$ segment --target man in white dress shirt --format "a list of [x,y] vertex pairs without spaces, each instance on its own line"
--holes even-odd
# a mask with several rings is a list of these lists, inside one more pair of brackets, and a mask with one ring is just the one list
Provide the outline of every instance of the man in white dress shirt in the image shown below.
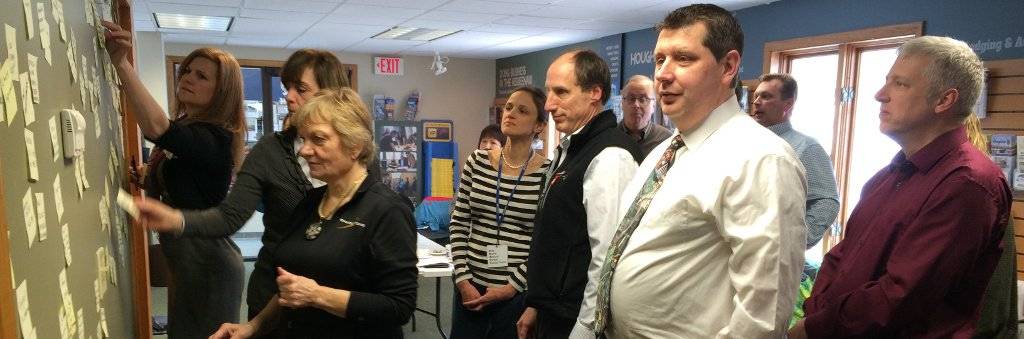
[[545,109],[550,112],[557,130],[565,135],[557,148],[555,158],[547,173],[547,183],[536,214],[527,272],[526,308],[518,323],[519,338],[593,338],[595,333],[588,328],[593,318],[596,293],[596,277],[604,260],[608,242],[614,232],[622,190],[635,173],[640,155],[636,142],[617,128],[614,113],[603,108],[610,95],[610,74],[607,64],[595,52],[588,50],[573,50],[560,55],[548,68],[545,83],[547,98]]
[[[728,11],[713,5],[692,5],[674,10],[657,27],[659,34],[655,50],[655,72],[660,108],[678,126],[672,137],[655,148],[624,191],[619,213],[624,216],[610,245],[598,289],[610,287],[609,297],[598,297],[598,319],[593,330],[612,338],[782,338],[794,306],[802,266],[806,230],[804,225],[805,185],[803,168],[787,143],[758,124],[738,108],[732,85],[739,67],[743,41],[742,29]],[[620,249],[616,239],[629,233]],[[677,149],[664,155],[671,145]],[[658,181],[652,191],[650,182]]]

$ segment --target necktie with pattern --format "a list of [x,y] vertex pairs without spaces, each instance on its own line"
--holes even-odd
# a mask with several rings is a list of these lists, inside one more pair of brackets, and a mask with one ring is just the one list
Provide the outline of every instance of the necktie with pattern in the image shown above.
[[662,185],[665,175],[674,162],[675,154],[684,144],[682,136],[678,134],[672,140],[670,144],[639,192],[630,208],[623,217],[609,246],[607,254],[599,275],[597,294],[597,306],[595,315],[594,330],[596,334],[602,334],[608,322],[610,310],[610,288],[612,276],[631,235],[637,227],[656,193]]

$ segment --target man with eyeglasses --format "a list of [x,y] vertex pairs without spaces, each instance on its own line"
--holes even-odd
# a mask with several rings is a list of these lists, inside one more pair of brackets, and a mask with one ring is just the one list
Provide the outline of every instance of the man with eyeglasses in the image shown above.
[[809,249],[817,244],[822,238],[826,230],[834,223],[839,211],[837,186],[830,157],[816,140],[793,129],[790,119],[797,95],[797,82],[791,75],[779,73],[763,74],[753,96],[753,109],[750,114],[757,122],[770,130],[787,142],[794,150],[805,169],[807,182],[807,199],[805,220],[807,225],[806,249]]
[[617,126],[638,143],[642,158],[646,158],[647,154],[663,141],[673,135],[670,130],[651,121],[652,114],[655,110],[655,96],[654,83],[649,77],[642,75],[633,75],[621,91],[622,99],[621,103],[623,115],[622,120]]

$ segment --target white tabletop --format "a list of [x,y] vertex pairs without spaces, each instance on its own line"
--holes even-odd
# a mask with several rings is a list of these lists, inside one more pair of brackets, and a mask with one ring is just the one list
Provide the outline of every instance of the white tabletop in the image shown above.
[[[443,277],[452,276],[453,266],[446,250],[444,247],[429,239],[421,234],[417,233],[417,251],[419,276],[424,277]],[[428,268],[420,266],[439,262],[448,264],[446,267],[436,268]],[[444,253],[438,256],[433,253]]]

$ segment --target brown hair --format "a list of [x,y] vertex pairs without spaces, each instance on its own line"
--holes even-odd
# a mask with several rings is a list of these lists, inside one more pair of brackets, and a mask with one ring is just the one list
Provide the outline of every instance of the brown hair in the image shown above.
[[312,70],[318,86],[322,89],[338,89],[351,86],[342,64],[338,58],[332,53],[328,51],[316,49],[300,49],[292,54],[286,61],[281,72],[281,82],[288,88],[300,82],[303,71],[308,68]]
[[325,89],[318,92],[292,117],[293,126],[300,126],[314,122],[330,124],[339,135],[343,148],[350,151],[362,148],[357,158],[364,167],[371,163],[376,152],[376,146],[373,141],[372,120],[368,110],[356,92],[349,88],[342,88],[337,90]]
[[783,73],[767,73],[769,74],[764,74],[759,78],[759,82],[766,82],[775,80],[779,81],[782,85],[780,90],[781,98],[785,100],[791,99],[797,97],[798,88],[796,80],[791,75]]
[[228,130],[233,134],[232,143],[233,168],[236,172],[242,163],[243,149],[246,137],[246,120],[244,110],[244,100],[243,85],[240,67],[237,61],[230,53],[216,48],[205,47],[194,50],[181,62],[175,78],[177,84],[195,58],[205,58],[217,65],[218,72],[215,82],[214,92],[208,105],[202,109],[200,115],[186,116],[185,107],[179,104],[178,93],[176,89],[171,111],[175,119],[182,119],[184,123],[197,122],[206,122]]
[[656,26],[656,30],[659,32],[665,29],[678,29],[698,23],[704,23],[706,31],[702,44],[711,51],[717,60],[721,60],[730,50],[735,50],[742,55],[744,35],[742,29],[734,16],[728,11],[718,6],[711,4],[695,4],[675,9],[660,22]]

